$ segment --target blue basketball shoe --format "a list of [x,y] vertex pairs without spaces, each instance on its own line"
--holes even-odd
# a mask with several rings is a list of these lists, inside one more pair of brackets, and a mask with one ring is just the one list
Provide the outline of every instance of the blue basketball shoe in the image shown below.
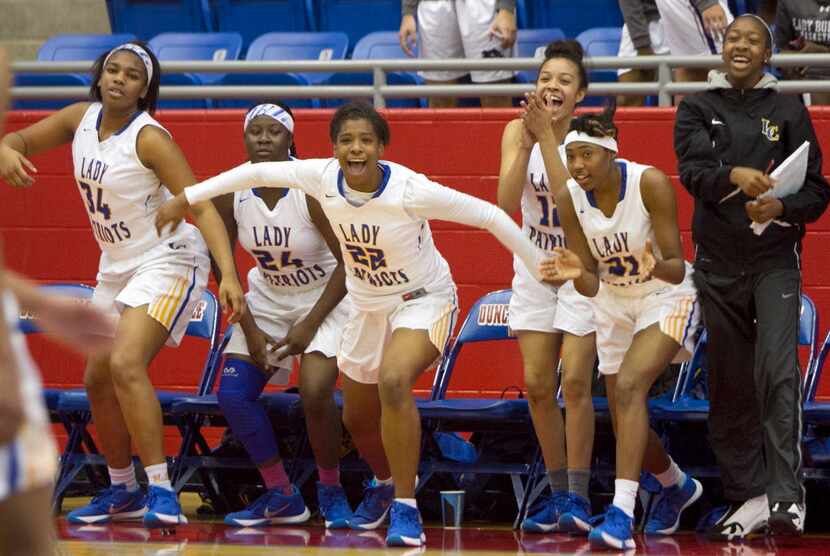
[[147,513],[147,502],[145,494],[140,490],[128,492],[125,485],[113,485],[97,494],[87,505],[72,511],[67,516],[67,521],[75,525],[108,523],[112,521],[139,520]]
[[143,519],[144,525],[149,528],[158,527],[164,527],[187,524],[189,522],[182,512],[176,493],[171,490],[156,486],[150,485],[148,491],[148,510]]
[[353,514],[342,485],[327,485],[317,482],[317,489],[318,505],[321,514],[325,521],[326,528],[337,529],[342,529],[349,528],[349,522]]
[[633,518],[628,516],[625,512],[616,506],[610,505],[605,513],[603,522],[592,529],[589,535],[589,541],[594,548],[610,548],[618,550],[629,550],[637,547],[632,535],[633,523]]
[[277,524],[293,524],[302,523],[308,520],[310,516],[310,512],[306,506],[301,494],[296,487],[292,485],[292,495],[284,495],[280,489],[272,489],[267,491],[256,500],[243,510],[227,514],[224,520],[225,524],[237,527],[256,527]]
[[531,533],[545,533],[558,530],[560,518],[567,506],[569,497],[567,491],[559,491],[553,493],[538,500],[528,512],[529,515],[524,519],[521,526],[523,531]]
[[674,533],[678,528],[682,512],[701,497],[703,490],[701,483],[686,474],[678,485],[663,489],[660,499],[650,516],[644,528],[645,534],[662,535],[669,535]]
[[593,526],[592,524],[591,507],[590,501],[573,493],[569,493],[567,502],[559,519],[558,526],[559,531],[582,536],[589,534]]
[[394,485],[378,485],[374,479],[368,483],[364,491],[364,497],[360,504],[349,521],[349,525],[352,529],[361,530],[373,530],[379,527],[384,521],[389,511],[394,499]]
[[426,538],[423,529],[422,519],[419,510],[401,502],[393,502],[391,507],[390,524],[387,533],[386,542],[387,546],[408,546],[419,547],[425,544]]

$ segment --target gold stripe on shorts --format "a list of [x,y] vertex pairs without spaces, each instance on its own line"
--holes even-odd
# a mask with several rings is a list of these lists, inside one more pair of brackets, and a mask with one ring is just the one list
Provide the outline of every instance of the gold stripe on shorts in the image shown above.
[[149,312],[149,315],[169,330],[173,316],[183,296],[187,283],[185,279],[178,277],[167,293],[158,298]]
[[664,332],[679,344],[683,343],[684,333],[694,305],[694,298],[690,296],[686,296],[675,306],[675,310],[664,320]]
[[434,346],[441,352],[444,348],[448,338],[453,320],[453,316],[455,308],[453,304],[448,304],[441,316],[433,324],[429,332],[429,337]]

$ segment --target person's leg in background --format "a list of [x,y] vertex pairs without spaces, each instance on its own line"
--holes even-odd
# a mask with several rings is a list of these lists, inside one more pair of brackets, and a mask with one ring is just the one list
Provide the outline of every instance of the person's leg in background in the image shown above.
[[802,409],[801,372],[798,355],[798,336],[801,290],[801,277],[799,269],[770,271],[762,274],[755,283],[754,298],[757,315],[757,341],[755,347],[755,381],[766,464],[766,490],[770,508],[769,527],[774,534],[799,535],[803,533],[805,513],[805,491],[803,486],[801,445],[802,435]]
[[729,509],[706,533],[710,539],[727,541],[744,537],[765,523],[769,515],[766,493],[766,473],[762,448],[762,432],[755,392],[753,371],[755,355],[754,303],[749,278],[716,275],[696,269],[693,276],[700,300],[707,336],[706,354],[708,362],[708,386],[710,409],[708,422],[710,442],[718,464]]

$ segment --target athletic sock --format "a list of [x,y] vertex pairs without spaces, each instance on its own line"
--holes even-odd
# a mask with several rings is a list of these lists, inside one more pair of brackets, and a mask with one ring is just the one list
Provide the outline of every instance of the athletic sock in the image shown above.
[[636,502],[636,499],[639,487],[639,482],[622,479],[615,479],[615,492],[612,504],[620,509],[633,519]]
[[263,466],[258,468],[264,480],[267,490],[278,489],[284,495],[289,496],[293,494],[293,489],[291,486],[290,481],[284,468],[282,460],[267,466]]
[[656,478],[664,488],[672,487],[676,485],[680,485],[684,479],[685,475],[676,463],[670,458],[670,467],[665,471],[655,475]]
[[163,488],[170,491],[174,491],[168,476],[167,462],[162,463],[148,466],[145,467],[145,471],[150,485]]
[[134,492],[138,490],[139,486],[136,479],[134,464],[131,462],[129,466],[121,469],[119,469],[108,467],[108,471],[110,479],[112,485],[125,485],[127,492]]

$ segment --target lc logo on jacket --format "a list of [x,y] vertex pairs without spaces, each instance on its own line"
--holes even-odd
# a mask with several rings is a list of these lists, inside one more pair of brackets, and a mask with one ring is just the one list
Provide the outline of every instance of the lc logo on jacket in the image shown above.
[[769,120],[765,118],[761,118],[762,127],[760,132],[771,142],[776,142],[780,140],[779,127],[780,126],[772,124]]

